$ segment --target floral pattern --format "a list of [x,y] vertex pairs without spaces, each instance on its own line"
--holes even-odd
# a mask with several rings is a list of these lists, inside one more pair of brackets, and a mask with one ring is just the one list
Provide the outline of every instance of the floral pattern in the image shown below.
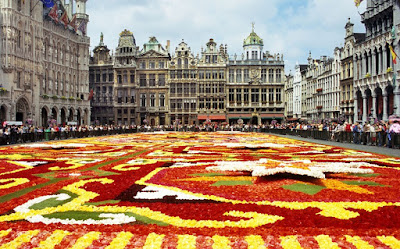
[[224,248],[400,248],[400,192],[400,159],[376,154],[305,142],[263,134],[251,133],[148,133],[101,137],[4,147],[0,147],[0,248]]

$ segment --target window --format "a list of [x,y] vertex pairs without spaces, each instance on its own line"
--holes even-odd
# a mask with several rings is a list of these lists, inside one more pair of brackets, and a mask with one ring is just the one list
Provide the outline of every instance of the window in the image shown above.
[[130,71],[130,83],[133,84],[135,83],[135,72],[134,71]]
[[234,69],[230,69],[229,72],[229,82],[234,82]]
[[151,93],[150,96],[150,107],[155,107],[155,100],[156,98],[154,93]]
[[218,72],[216,71],[212,71],[212,79],[218,79]]
[[100,74],[98,73],[96,73],[96,82],[100,82]]
[[122,103],[122,90],[118,90],[117,94],[118,98],[118,103]]
[[197,107],[196,103],[196,99],[192,99],[191,102],[191,107],[190,105],[191,110],[195,111],[196,109],[196,105]]
[[17,7],[18,11],[21,11],[22,9],[22,0],[17,0]]
[[282,102],[281,97],[281,89],[279,88],[277,89],[276,90],[276,101],[278,102]]
[[229,89],[229,102],[234,102],[234,89]]
[[161,107],[165,107],[165,95],[166,94],[162,93],[160,94],[159,95],[159,99],[160,103],[159,106]]
[[217,63],[218,61],[217,60],[218,56],[217,55],[213,55],[212,59],[213,57],[212,63]]
[[183,78],[187,79],[188,77],[189,79],[189,70],[184,70],[183,73]]
[[276,72],[276,81],[277,83],[281,83],[282,79],[281,81],[281,69],[277,69]]
[[263,88],[265,89],[262,89],[261,96],[262,103],[263,102],[267,102],[267,89]]
[[105,82],[107,81],[107,75],[108,74],[104,73],[102,75],[102,81]]
[[189,83],[185,83],[184,86],[184,94],[187,95],[189,94],[189,87],[190,89],[189,85],[190,87]]
[[263,82],[267,82],[267,70],[266,69],[262,69],[261,72],[261,81]]
[[178,94],[182,94],[182,84],[177,84],[177,92]]
[[239,105],[242,101],[242,89],[236,89],[236,101]]
[[269,100],[267,101],[271,102],[274,102],[274,89],[269,89]]
[[142,61],[140,64],[140,68],[143,69],[147,68],[146,67],[146,65],[145,61]]
[[222,98],[220,98],[219,101],[218,105],[219,104],[218,108],[219,106],[219,109],[224,109],[225,108],[224,99]]
[[106,86],[103,86],[102,88],[102,92],[105,93],[106,93],[107,89]]
[[18,71],[17,74],[17,78],[16,76],[17,83],[16,81],[17,85],[17,88],[21,88],[21,72]]
[[177,79],[181,79],[182,77],[182,70],[177,70],[177,74],[176,77]]
[[175,79],[175,72],[176,71],[172,70],[170,72],[170,79]]
[[120,72],[118,72],[117,79],[118,84],[122,84],[122,76]]
[[140,74],[140,86],[146,86],[146,82],[147,84],[146,79],[146,74]]
[[158,77],[158,85],[161,86],[165,86],[165,74],[159,74]]
[[248,103],[249,101],[249,89],[244,89],[244,102]]
[[155,86],[155,74],[149,74],[149,86]]
[[249,69],[244,69],[244,82],[249,82]]
[[154,61],[150,61],[149,64],[149,68],[151,69],[155,69],[155,62]]
[[252,89],[251,92],[251,102],[254,103],[258,103],[259,101],[259,89]]
[[236,72],[236,81],[237,83],[241,83],[242,81],[242,70],[241,69],[237,69]]
[[204,79],[204,72],[205,71],[201,70],[199,72],[199,79]]
[[109,73],[109,80],[107,81],[112,82],[114,81],[114,74],[113,73]]
[[123,72],[123,82],[125,85],[128,81],[127,71],[125,69]]
[[268,81],[271,83],[275,82],[274,81],[274,70],[273,69],[269,69],[269,77]]
[[196,94],[196,84],[195,83],[191,83],[190,86],[190,93],[192,94]]
[[165,65],[163,61],[159,61],[159,68],[162,69],[166,66],[163,65]]
[[191,79],[195,79],[196,77],[196,71],[195,70],[191,70],[190,73],[190,77]]
[[131,98],[130,102],[133,103],[135,103],[135,90],[133,89],[131,89],[130,94]]
[[146,105],[146,94],[142,93],[140,96],[140,105],[141,107],[145,107]]
[[210,70],[206,70],[206,79],[211,79],[211,71]]
[[175,83],[171,83],[170,86],[170,92],[171,94],[175,94],[176,92],[176,84]]
[[225,72],[222,68],[219,73],[219,79],[225,79]]

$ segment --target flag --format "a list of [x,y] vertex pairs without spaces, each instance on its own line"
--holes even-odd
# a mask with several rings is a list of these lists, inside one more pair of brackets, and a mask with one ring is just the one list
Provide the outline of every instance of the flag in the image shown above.
[[72,19],[69,23],[69,26],[73,28],[75,31],[76,32],[77,31],[76,18],[76,14],[75,14]]
[[390,45],[389,44],[390,53],[391,51],[392,59],[394,64],[397,64],[397,55],[394,50],[392,46]]
[[92,100],[94,95],[94,93],[93,89],[91,89],[89,95],[88,100]]
[[82,21],[79,26],[78,29],[78,30],[82,32],[82,34],[86,35],[86,22],[84,21]]
[[65,10],[63,14],[60,19],[60,20],[65,26],[66,28],[69,23],[69,19],[67,14]]
[[354,0],[356,6],[359,7],[359,6],[363,0]]
[[45,8],[51,8],[55,5],[54,4],[53,0],[40,0],[43,4]]
[[53,19],[57,24],[59,20],[58,19],[58,12],[57,14],[58,10],[57,5],[55,5],[51,10],[48,15],[51,19]]

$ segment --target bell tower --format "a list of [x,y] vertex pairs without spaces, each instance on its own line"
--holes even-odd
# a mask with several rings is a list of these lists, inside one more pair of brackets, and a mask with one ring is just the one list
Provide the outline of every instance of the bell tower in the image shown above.
[[79,23],[83,21],[89,22],[89,17],[86,12],[86,4],[87,0],[75,0],[76,2],[76,12],[78,24]]

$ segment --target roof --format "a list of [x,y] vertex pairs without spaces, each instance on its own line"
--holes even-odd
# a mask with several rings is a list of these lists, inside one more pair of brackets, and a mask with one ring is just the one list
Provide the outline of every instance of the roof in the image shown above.
[[354,35],[356,43],[359,43],[365,41],[366,35],[365,33],[354,33]]
[[252,31],[248,37],[244,40],[243,45],[244,46],[254,45],[258,45],[263,46],[263,39],[262,39],[255,33],[254,28],[254,24],[252,30]]

